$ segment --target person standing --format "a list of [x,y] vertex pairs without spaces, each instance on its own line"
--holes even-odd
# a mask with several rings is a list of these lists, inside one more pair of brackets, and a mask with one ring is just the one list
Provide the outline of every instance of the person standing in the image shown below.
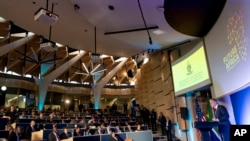
[[166,135],[166,117],[162,114],[164,113],[160,112],[160,117],[159,115],[158,121],[160,124],[161,128],[162,136]]
[[14,105],[11,105],[10,108],[3,117],[3,118],[7,118],[8,119],[8,123],[11,124],[15,122],[17,117],[16,116],[16,111]]
[[168,141],[172,141],[172,131],[171,133],[172,129],[172,122],[168,116],[166,116],[166,127],[167,133],[166,131]]
[[229,141],[230,139],[230,126],[231,124],[229,120],[229,114],[225,106],[221,105],[218,104],[217,100],[213,99],[210,99],[210,104],[214,111],[214,117],[216,117],[212,120],[214,121],[218,121],[218,130],[221,136],[222,141]]
[[148,108],[144,107],[143,114],[144,112],[144,125],[148,125],[149,127],[150,123],[150,112]]
[[123,104],[124,114],[128,114],[127,111],[128,105],[125,101]]
[[151,115],[151,121],[152,131],[157,131],[156,121],[157,119],[157,114],[153,108],[151,111],[150,117]]

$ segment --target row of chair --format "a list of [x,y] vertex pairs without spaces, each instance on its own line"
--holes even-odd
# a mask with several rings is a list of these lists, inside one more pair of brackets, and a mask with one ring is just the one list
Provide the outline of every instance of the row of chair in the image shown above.
[[[146,130],[148,131],[135,132],[131,132],[117,133],[116,136],[117,137],[122,141],[125,141],[129,139],[133,139],[133,141],[153,141],[152,131],[150,130]],[[80,141],[84,140],[91,141],[109,141],[111,136],[110,134],[102,134],[100,135],[94,135],[86,136],[70,137],[69,139],[63,140],[61,141]],[[41,141],[41,140],[45,141],[48,139],[46,138],[51,131],[50,132],[46,130],[40,130],[42,131],[32,132],[32,136],[31,140],[37,140]],[[58,131],[59,134],[62,131]]]

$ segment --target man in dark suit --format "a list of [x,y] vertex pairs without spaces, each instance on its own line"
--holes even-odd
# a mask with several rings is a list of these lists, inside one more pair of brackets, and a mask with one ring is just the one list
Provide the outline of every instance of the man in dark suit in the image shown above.
[[17,136],[16,132],[15,132],[13,127],[9,124],[7,125],[7,129],[9,132],[8,141],[17,141],[18,139],[17,140]]
[[25,136],[24,131],[24,130],[23,126],[18,126],[17,125],[16,129],[15,133],[16,131],[17,141],[28,139],[26,140],[30,140]]
[[128,114],[127,111],[128,105],[125,101],[123,104],[123,106],[124,114]]
[[160,124],[161,128],[162,136],[166,135],[166,119],[162,112],[160,112],[160,117],[159,115],[158,121]]
[[60,138],[57,132],[57,128],[58,127],[54,126],[51,133],[49,133],[48,137],[48,141],[60,141]]
[[151,121],[152,131],[156,131],[157,129],[156,122],[157,118],[157,114],[153,108],[151,111],[150,117],[151,115]]
[[31,120],[30,123],[30,125],[26,127],[25,134],[28,139],[31,139],[32,132],[37,131],[37,128],[35,126],[36,122],[35,124],[35,120]]
[[221,105],[218,104],[217,100],[213,99],[210,99],[210,104],[214,111],[214,117],[216,117],[212,120],[217,121],[219,122],[218,126],[218,130],[221,136],[222,141],[229,141],[230,139],[230,127],[229,114],[225,106]]

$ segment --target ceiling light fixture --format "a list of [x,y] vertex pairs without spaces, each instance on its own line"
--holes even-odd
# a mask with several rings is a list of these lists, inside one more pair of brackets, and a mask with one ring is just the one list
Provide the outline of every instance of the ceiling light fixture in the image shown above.
[[96,52],[97,48],[96,50],[97,43],[95,42],[97,42],[96,37],[97,39],[96,30],[96,26],[94,29],[94,53],[91,53],[91,56],[92,62],[101,62],[100,54],[97,54]]
[[153,31],[154,34],[159,35],[163,34],[164,32],[163,31],[158,29],[158,30]]
[[6,91],[7,89],[7,87],[5,85],[1,87],[2,92],[3,91]]

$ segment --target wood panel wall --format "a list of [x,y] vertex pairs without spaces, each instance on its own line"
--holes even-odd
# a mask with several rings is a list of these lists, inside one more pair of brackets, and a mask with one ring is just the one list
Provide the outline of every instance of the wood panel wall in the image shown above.
[[166,51],[161,51],[163,52],[158,52],[151,55],[148,63],[143,65],[140,70],[141,76],[136,82],[135,91],[136,100],[139,101],[139,104],[144,106],[150,110],[154,108],[157,112],[158,116],[160,112],[163,112],[165,116],[169,116],[173,121],[176,121],[175,112],[176,112],[173,107],[175,104],[175,100],[174,96],[172,79],[171,75],[170,60],[169,53]]

